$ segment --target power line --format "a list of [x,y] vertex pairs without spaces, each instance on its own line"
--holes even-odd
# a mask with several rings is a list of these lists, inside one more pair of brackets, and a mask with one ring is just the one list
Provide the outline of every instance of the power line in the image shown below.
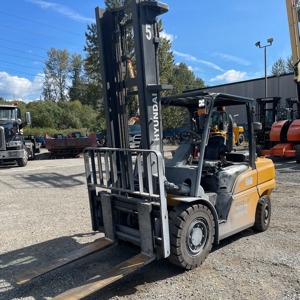
[[27,75],[36,76],[44,78],[44,77],[43,75],[35,74],[30,73],[14,69],[8,68],[2,68],[5,70],[13,71],[15,72],[22,73]]
[[30,53],[23,51],[19,50],[9,47],[1,45],[0,46],[2,48],[3,48],[11,50],[25,54],[41,58],[45,60],[48,58],[39,55]]
[[[13,57],[22,58],[27,60],[29,58],[27,57],[16,55],[11,54],[7,53],[0,52],[0,54],[7,56]],[[36,60],[34,61],[37,62],[44,63],[44,61],[40,61]]]
[[7,63],[23,67],[32,69],[36,70],[40,70],[38,71],[42,70],[40,68],[28,67],[28,66],[16,63],[10,62],[3,60],[0,59],[1,62]]
[[36,48],[42,50],[47,51],[50,50],[42,47],[36,46],[35,46],[31,44],[22,43],[20,42],[16,42],[11,40],[0,38],[0,40],[2,40],[8,42],[14,43],[27,46],[30,47]]
[[64,32],[66,32],[74,35],[81,36],[80,34],[73,32],[60,28],[50,25],[38,22],[33,20],[18,16],[6,12],[0,11],[0,15],[1,14],[13,17],[19,19],[24,20],[28,22],[34,23],[40,25],[57,30]]
[[[61,42],[65,42],[67,41],[56,38],[52,36],[46,35],[41,33],[29,31],[29,30],[22,29],[18,27],[10,26],[11,25],[0,24],[0,26],[14,30],[20,32],[20,31],[35,35],[41,36],[47,38]],[[72,44],[76,46],[78,46],[80,45],[69,41],[68,40],[68,44]]]

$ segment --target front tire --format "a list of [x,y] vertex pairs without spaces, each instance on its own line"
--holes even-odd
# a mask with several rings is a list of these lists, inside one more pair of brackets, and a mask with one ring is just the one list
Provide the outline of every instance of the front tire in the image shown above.
[[259,200],[257,205],[255,219],[255,223],[253,227],[256,230],[262,232],[267,230],[269,226],[271,217],[271,203],[270,199],[267,195],[263,195]]
[[193,269],[201,265],[211,251],[214,240],[215,232],[215,222],[212,213],[206,206],[199,204],[192,205],[180,205],[174,208],[169,214],[170,232],[171,253],[169,260],[173,263],[188,270]]
[[19,167],[23,167],[26,166],[29,158],[29,156],[28,152],[25,148],[24,155],[22,158],[17,159],[17,163]]

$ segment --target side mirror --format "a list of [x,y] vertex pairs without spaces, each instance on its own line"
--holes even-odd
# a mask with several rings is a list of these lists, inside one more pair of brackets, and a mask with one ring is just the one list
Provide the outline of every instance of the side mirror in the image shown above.
[[31,116],[30,112],[26,112],[25,115],[26,122],[29,126],[31,123]]
[[258,122],[253,122],[254,132],[256,133],[262,130],[262,123]]

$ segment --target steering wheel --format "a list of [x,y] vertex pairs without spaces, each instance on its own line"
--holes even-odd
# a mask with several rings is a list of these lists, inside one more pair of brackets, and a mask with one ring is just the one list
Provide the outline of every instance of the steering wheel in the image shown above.
[[191,130],[184,130],[179,133],[179,134],[180,141],[189,142],[198,143],[202,140],[201,139],[200,135]]

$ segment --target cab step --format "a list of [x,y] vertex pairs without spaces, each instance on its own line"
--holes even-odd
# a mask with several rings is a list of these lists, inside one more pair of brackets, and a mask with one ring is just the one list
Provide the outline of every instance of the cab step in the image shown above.
[[103,238],[88,245],[59,258],[48,262],[35,268],[33,268],[23,273],[17,274],[14,277],[16,283],[20,285],[26,283],[30,281],[34,278],[66,265],[94,253],[112,246],[117,245],[111,239]]
[[100,278],[100,275],[95,276],[79,286],[69,290],[53,298],[53,300],[74,300],[81,299],[92,294],[110,284],[116,281],[137,270],[148,264],[156,259],[155,255],[151,256],[141,253],[117,265],[108,271],[105,276]]

